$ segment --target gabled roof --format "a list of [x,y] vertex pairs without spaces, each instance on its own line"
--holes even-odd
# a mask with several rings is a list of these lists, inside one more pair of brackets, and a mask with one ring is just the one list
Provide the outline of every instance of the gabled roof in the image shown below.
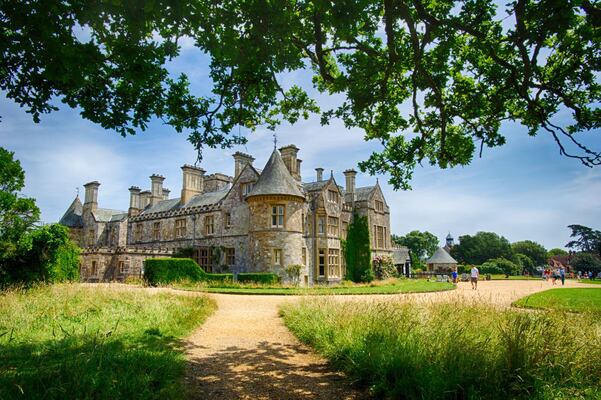
[[79,227],[83,227],[83,220],[82,216],[83,212],[83,206],[78,196],[73,200],[73,201],[65,213],[59,221],[59,224],[69,227],[73,227],[74,228]]
[[175,198],[173,199],[169,199],[160,201],[157,203],[147,208],[139,214],[146,214],[162,212],[174,210],[180,208],[180,198]]
[[426,262],[428,264],[434,263],[439,264],[457,264],[457,261],[452,258],[444,249],[439,247],[435,252]]
[[308,192],[311,191],[315,191],[322,190],[326,185],[329,181],[329,179],[327,180],[323,180],[319,181],[302,183],[303,188]]
[[94,218],[95,216],[96,221],[101,222],[111,222],[120,221],[126,218],[128,214],[126,211],[116,210],[101,208],[97,208],[95,212],[93,212]]
[[289,172],[284,163],[279,152],[275,148],[272,154],[260,175],[252,190],[247,196],[247,198],[263,195],[289,195],[304,198],[296,182]]

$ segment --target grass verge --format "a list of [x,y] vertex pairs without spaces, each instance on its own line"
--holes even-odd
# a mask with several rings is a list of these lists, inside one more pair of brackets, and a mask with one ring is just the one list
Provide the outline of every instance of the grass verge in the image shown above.
[[512,304],[518,307],[540,309],[569,311],[572,312],[591,312],[601,314],[601,289],[593,288],[557,288],[535,293],[522,298]]
[[0,399],[119,399],[179,399],[184,397],[183,376],[185,361],[179,340],[202,322],[215,308],[214,302],[208,298],[143,292],[139,290],[122,290],[73,284],[37,287],[29,290],[11,290],[0,293]]
[[465,303],[419,304],[388,302],[342,302],[325,299],[305,299],[300,302],[283,305],[280,312],[286,324],[301,341],[310,345],[358,383],[367,386],[375,398],[408,399],[576,399],[601,398],[601,322],[592,316],[564,313],[526,313],[513,309],[502,310],[485,306]]
[[203,283],[184,283],[171,285],[175,288],[186,290],[217,293],[240,294],[267,295],[352,295],[375,294],[388,294],[430,292],[449,290],[456,288],[451,283],[443,282],[429,282],[425,280],[415,280],[392,279],[368,284],[358,284],[334,286],[320,286],[309,288],[278,286],[273,286],[253,284],[237,284],[231,283],[220,286]]

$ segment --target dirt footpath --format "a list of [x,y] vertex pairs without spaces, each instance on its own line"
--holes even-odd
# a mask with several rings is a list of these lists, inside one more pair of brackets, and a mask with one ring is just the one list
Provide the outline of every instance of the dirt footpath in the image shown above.
[[[333,399],[337,400],[361,398],[362,394],[353,390],[344,375],[333,371],[324,360],[302,344],[287,330],[278,314],[278,306],[284,302],[297,301],[300,297],[290,296],[222,295],[213,293],[213,298],[217,301],[218,309],[187,341],[186,351],[189,361],[186,376],[191,398],[198,399]],[[419,294],[388,295],[336,296],[338,301],[450,301],[464,299],[481,303],[490,303],[507,307],[515,300],[526,295],[551,288],[553,284],[542,281],[481,281],[477,290],[472,290],[469,283],[460,283],[455,291]],[[584,287],[588,286],[566,281],[566,287]]]

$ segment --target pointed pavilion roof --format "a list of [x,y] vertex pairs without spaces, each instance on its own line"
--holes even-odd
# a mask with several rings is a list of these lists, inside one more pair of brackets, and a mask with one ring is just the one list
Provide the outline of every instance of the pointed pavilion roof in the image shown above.
[[83,212],[83,206],[78,196],[77,195],[65,213],[59,221],[59,224],[69,227],[83,227],[83,220],[82,216]]
[[279,152],[275,148],[272,154],[251,191],[246,198],[263,195],[289,195],[304,198],[296,182],[289,172],[284,163]]
[[428,264],[457,264],[457,261],[450,256],[443,248],[439,247],[435,252],[426,262]]

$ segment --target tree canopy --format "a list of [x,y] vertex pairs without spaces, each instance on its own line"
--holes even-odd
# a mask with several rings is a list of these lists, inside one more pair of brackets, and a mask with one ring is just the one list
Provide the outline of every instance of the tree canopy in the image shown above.
[[467,235],[459,236],[459,243],[452,248],[451,255],[459,262],[463,264],[474,264],[479,265],[491,259],[504,258],[511,261],[515,260],[515,256],[508,240],[507,239],[492,232],[478,232],[473,236]]
[[[394,188],[408,188],[414,166],[425,161],[443,168],[467,164],[486,147],[500,146],[506,142],[499,128],[504,121],[514,121],[526,127],[530,136],[540,133],[552,137],[562,154],[592,166],[601,164],[601,153],[582,144],[581,133],[599,128],[601,122],[599,73],[601,10],[596,0],[514,0],[501,7],[493,0],[412,0],[397,2],[386,0],[295,1],[233,0],[228,2],[155,0],[105,1],[32,1],[6,0],[0,3],[0,88],[39,121],[42,114],[58,109],[55,99],[80,110],[82,117],[126,136],[144,130],[155,116],[179,132],[186,131],[195,148],[229,146],[246,140],[233,134],[237,126],[252,129],[262,125],[274,129],[282,121],[294,122],[313,113],[320,114],[322,125],[339,118],[348,127],[363,128],[366,140],[376,140],[384,147],[359,165],[369,173],[388,173]],[[178,56],[183,39],[191,40],[208,61],[212,86],[201,93],[192,93],[187,75],[171,76],[166,63]],[[317,91],[343,99],[330,109],[321,109],[303,87],[283,85],[283,77],[288,71],[313,70],[313,82]]]
[[0,147],[0,265],[3,260],[13,257],[18,248],[18,242],[25,233],[34,227],[34,223],[38,221],[40,212],[33,199],[22,196],[18,193],[24,188],[25,182],[25,175],[19,161],[14,159],[14,153]]
[[565,256],[569,254],[568,252],[562,249],[558,248],[552,248],[554,249],[550,249],[547,254],[547,258],[548,258],[556,256]]
[[405,246],[409,248],[413,264],[415,268],[419,267],[425,259],[431,256],[436,250],[438,246],[438,240],[435,235],[427,231],[421,232],[415,229],[404,236],[399,236],[393,235],[392,239],[396,244]]
[[566,247],[576,249],[585,252],[593,253],[600,257],[601,257],[601,231],[597,230],[581,225],[575,225],[577,224],[568,226],[572,231],[570,237],[575,239],[566,244]]
[[512,249],[515,254],[521,254],[526,256],[531,259],[535,266],[545,265],[547,262],[547,250],[540,244],[530,240],[516,242],[511,244]]

